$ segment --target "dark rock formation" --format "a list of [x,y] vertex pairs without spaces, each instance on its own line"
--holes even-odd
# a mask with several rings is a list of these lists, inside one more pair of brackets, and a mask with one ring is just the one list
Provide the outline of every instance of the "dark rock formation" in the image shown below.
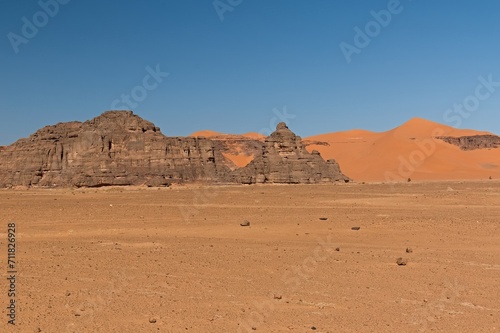
[[[310,154],[305,150],[300,138],[296,136],[283,124],[261,145],[261,154],[245,167],[232,171],[222,153],[228,147],[223,147],[215,141],[200,137],[167,137],[161,133],[159,128],[129,111],[108,111],[90,121],[62,123],[42,128],[28,138],[20,140],[0,151],[0,187],[27,186],[97,187],[101,186],[126,185],[167,186],[172,183],[194,182],[213,183],[316,183],[349,180],[340,171],[338,164],[334,161],[324,161],[317,152]],[[254,152],[259,141],[248,143]]]
[[279,123],[276,130],[265,141],[260,155],[256,156],[254,160],[244,168],[237,169],[233,173],[233,178],[235,182],[248,184],[263,183],[311,184],[316,183],[323,183],[339,181],[348,182],[350,179],[341,173],[339,165],[333,160],[324,161],[321,157],[319,152],[315,151],[309,153],[306,149],[301,138],[288,129],[285,123]]
[[151,123],[135,115],[130,111],[110,111],[83,123],[77,122],[61,123],[43,128],[26,139],[21,139],[0,153],[0,186],[79,186],[94,187],[112,185],[145,185],[156,186],[167,185],[172,182],[195,181],[210,181],[216,179],[218,175],[227,173],[226,169],[219,170],[215,162],[215,153],[212,141],[206,139],[190,138],[170,138],[165,136]]
[[442,136],[437,138],[451,144],[458,146],[462,150],[468,151],[467,150],[485,149],[500,148],[500,137],[493,135],[476,135],[474,136],[450,137]]

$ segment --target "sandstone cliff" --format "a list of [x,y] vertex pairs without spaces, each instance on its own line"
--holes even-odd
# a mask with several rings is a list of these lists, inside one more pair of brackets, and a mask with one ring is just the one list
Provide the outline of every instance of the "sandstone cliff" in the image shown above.
[[469,150],[499,148],[500,146],[500,137],[495,135],[476,135],[472,136],[452,137],[437,137],[437,138],[446,142],[457,146],[463,150]]
[[165,136],[151,123],[135,115],[130,111],[109,111],[89,121],[65,123],[44,127],[26,139],[21,139],[0,153],[0,186],[14,186],[18,185],[33,186],[83,186],[92,187],[112,185],[149,185],[154,186],[167,185],[172,182],[195,181],[210,181],[229,171],[222,164],[220,169],[215,162],[215,151],[212,141],[200,138],[170,138]]
[[42,128],[28,138],[20,140],[0,151],[0,187],[25,186],[40,186],[45,187],[62,186],[93,187],[117,185],[133,185],[166,186],[172,183],[199,182],[210,183],[312,183],[349,180],[340,171],[338,165],[333,161],[325,162],[318,153],[310,154],[305,150],[300,138],[296,136],[283,124],[263,143],[257,140],[246,142],[243,147],[249,148],[248,157],[260,150],[261,154],[245,167],[238,167],[223,155],[230,150],[229,146],[213,140],[201,137],[168,137],[162,134],[159,128],[129,111],[108,111],[90,121],[62,123]]

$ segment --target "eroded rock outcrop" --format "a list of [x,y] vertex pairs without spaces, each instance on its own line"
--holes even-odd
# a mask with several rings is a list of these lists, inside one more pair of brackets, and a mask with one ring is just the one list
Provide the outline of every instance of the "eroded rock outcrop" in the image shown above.
[[450,144],[456,145],[462,150],[469,151],[467,150],[485,149],[500,148],[500,137],[495,135],[476,135],[474,136],[450,137],[441,136],[443,137],[437,137],[437,138]]
[[236,169],[224,155],[229,151],[228,145],[209,139],[200,137],[168,137],[162,134],[159,128],[129,111],[109,111],[87,122],[68,122],[42,128],[28,138],[20,140],[0,151],[0,187],[25,186],[95,187],[117,185],[133,185],[166,186],[172,183],[317,183],[349,180],[340,171],[338,164],[333,160],[325,162],[317,152],[310,154],[306,151],[301,139],[290,131],[285,124],[280,124],[275,132],[263,142],[256,140],[248,143],[252,155],[260,152],[251,163]]
[[306,149],[301,137],[297,136],[289,130],[285,123],[279,123],[276,130],[265,141],[260,155],[256,156],[246,167],[238,169],[233,172],[233,178],[237,182],[249,184],[260,183],[273,183],[302,184],[324,183],[340,181],[347,182],[350,180],[347,176],[343,175],[338,164],[333,160],[324,161],[319,152],[315,151],[309,153]]
[[26,186],[82,186],[93,187],[113,185],[147,185],[156,186],[167,185],[173,182],[214,181],[229,171],[223,165],[219,168],[216,163],[216,154],[212,141],[200,138],[177,138],[164,136],[158,127],[128,111],[108,111],[100,116],[85,122],[60,123],[56,125],[44,127],[26,139],[21,139],[0,153],[0,186],[4,187],[21,185]]

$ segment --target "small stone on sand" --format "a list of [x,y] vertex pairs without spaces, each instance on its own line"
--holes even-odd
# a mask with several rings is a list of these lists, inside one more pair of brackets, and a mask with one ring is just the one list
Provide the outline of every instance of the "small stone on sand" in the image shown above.
[[398,264],[396,265],[402,266],[406,266],[408,261],[406,260],[408,259],[400,258],[402,257],[398,258],[396,262]]

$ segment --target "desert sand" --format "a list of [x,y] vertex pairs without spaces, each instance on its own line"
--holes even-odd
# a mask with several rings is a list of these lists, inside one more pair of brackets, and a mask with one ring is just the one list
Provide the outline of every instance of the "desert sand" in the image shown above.
[[328,144],[312,144],[308,146],[308,150],[318,150],[325,159],[336,159],[344,173],[348,176],[358,181],[400,181],[408,179],[417,180],[487,179],[491,177],[500,178],[500,155],[498,149],[482,149],[471,151],[463,151],[458,147],[434,138],[438,136],[449,136],[453,137],[492,134],[487,132],[455,128],[419,118],[414,118],[402,125],[386,132],[374,132],[363,130],[355,130],[326,134],[305,138],[310,143],[319,142]]
[[258,140],[263,140],[267,137],[265,135],[255,132],[250,132],[242,134],[235,134],[237,135],[223,133],[210,130],[202,130],[193,133],[188,136],[193,137],[201,137],[225,139],[226,137],[230,137],[239,136],[244,138],[248,138]]
[[[4,314],[0,327],[1,332],[321,332],[500,332],[500,223],[500,183],[495,180],[477,182],[417,182],[393,184],[288,185],[148,188],[61,189],[53,190],[0,190],[2,257],[6,257],[5,241],[8,222],[15,221],[17,226],[18,294],[18,315],[15,329],[7,326],[6,312],[7,298],[5,291],[0,298]],[[398,257],[407,260],[406,266],[396,265]],[[0,288],[7,291],[7,282],[4,278]],[[247,219],[251,226],[240,226]]]
[[[467,151],[462,150],[457,146],[445,142],[435,137],[442,136],[457,137],[493,134],[489,132],[467,129],[459,129],[446,125],[419,118],[413,118],[400,126],[384,132],[376,132],[360,129],[316,135],[304,138],[308,151],[318,150],[325,160],[330,159],[335,159],[345,174],[356,181],[399,182],[410,180],[485,180],[491,178],[500,178],[500,154],[498,149],[482,149]],[[192,133],[191,136],[203,136],[218,140],[233,140],[233,147],[238,145],[236,138],[245,139],[265,140],[264,136],[257,133],[250,133],[239,135],[221,133],[208,130]],[[242,149],[233,154],[225,153],[225,157],[230,160],[238,167],[245,167],[255,156],[251,154]]]
[[191,135],[188,136],[195,137],[214,137],[227,135],[227,134],[210,130],[203,130],[192,133]]
[[222,153],[223,156],[228,159],[232,161],[237,167],[241,168],[246,166],[254,159],[254,155],[248,155],[243,151],[237,147],[237,152],[236,154],[226,153]]

